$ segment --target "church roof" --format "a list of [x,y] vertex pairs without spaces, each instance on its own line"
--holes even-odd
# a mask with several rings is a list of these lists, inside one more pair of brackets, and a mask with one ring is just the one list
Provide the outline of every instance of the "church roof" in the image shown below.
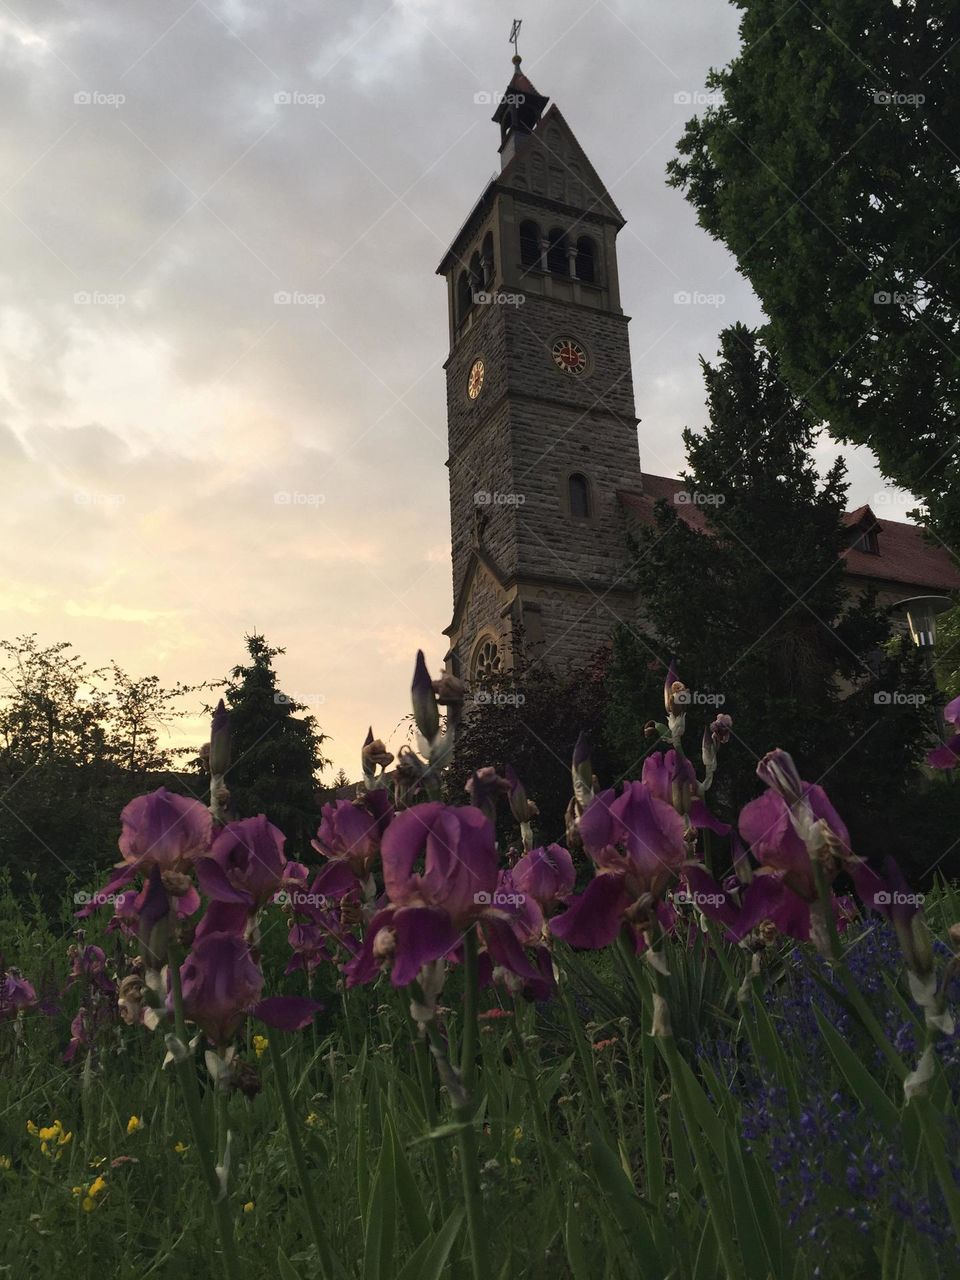
[[[893,582],[939,592],[960,591],[960,571],[945,546],[935,545],[926,539],[923,527],[903,522],[876,518],[867,504],[844,514],[843,523],[849,528],[869,527],[876,530],[878,551],[874,553],[852,547],[843,551],[846,570],[851,576]],[[679,515],[689,527],[700,532],[709,532],[703,508],[676,497],[689,491],[679,479],[643,473],[643,493],[623,492],[618,494],[621,505],[643,524],[655,524],[654,504],[662,500],[675,503]]]

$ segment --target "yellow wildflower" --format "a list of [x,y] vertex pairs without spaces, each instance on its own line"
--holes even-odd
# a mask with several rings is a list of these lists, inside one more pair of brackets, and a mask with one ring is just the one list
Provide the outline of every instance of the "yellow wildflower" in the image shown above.
[[523,1127],[518,1125],[514,1128],[513,1135],[515,1141],[520,1141],[523,1137]]
[[135,1115],[131,1115],[127,1123],[126,1130],[127,1135],[131,1135],[139,1130],[143,1127],[143,1120]]
[[253,1212],[255,1207],[255,1202],[251,1200],[247,1202],[243,1205],[243,1212],[246,1214]]
[[81,1205],[84,1212],[92,1212],[97,1206],[97,1197],[105,1191],[107,1185],[105,1179],[99,1175],[94,1181],[85,1188],[73,1188],[74,1195],[83,1194]]
[[257,1058],[260,1059],[269,1047],[269,1038],[258,1034],[253,1036],[252,1044]]
[[12,1168],[12,1164],[11,1157],[4,1155],[0,1155],[0,1169],[8,1170]]
[[316,1127],[318,1123],[318,1117],[315,1112],[311,1112],[305,1117],[305,1126],[312,1128]]
[[38,1128],[36,1124],[32,1121],[28,1120],[26,1124],[27,1131],[33,1136],[38,1136]]
[[57,1119],[53,1124],[39,1129],[39,1137],[42,1141],[47,1142],[59,1137],[62,1131],[62,1123]]
[[182,1155],[189,1149],[188,1146],[181,1141],[179,1141],[174,1145],[174,1150],[177,1154]]

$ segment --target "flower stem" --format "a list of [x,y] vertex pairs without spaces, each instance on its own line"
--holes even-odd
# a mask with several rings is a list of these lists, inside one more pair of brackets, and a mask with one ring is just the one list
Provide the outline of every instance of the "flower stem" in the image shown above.
[[193,1056],[189,1052],[178,957],[172,949],[168,961],[174,1004],[174,1019],[177,1038],[185,1052],[175,1057],[175,1069],[187,1113],[192,1136],[213,1209],[221,1244],[223,1266],[227,1280],[233,1280],[242,1275],[234,1237],[234,1226],[229,1204],[217,1172],[215,1155],[210,1145],[209,1129],[204,1119]]
[[487,1246],[479,1173],[479,1157],[475,1121],[476,1100],[474,1094],[476,1075],[478,977],[478,959],[475,926],[471,928],[463,937],[464,967],[464,1020],[461,1047],[461,1076],[465,1097],[462,1105],[455,1107],[455,1116],[459,1122],[458,1143],[464,1199],[466,1209],[474,1280],[489,1280],[491,1273],[488,1263]]
[[324,1280],[333,1280],[334,1273],[333,1260],[329,1245],[324,1234],[321,1216],[300,1136],[279,1035],[275,1033],[269,1036],[269,1049],[292,1156],[304,1201],[312,1235],[317,1251],[320,1273]]

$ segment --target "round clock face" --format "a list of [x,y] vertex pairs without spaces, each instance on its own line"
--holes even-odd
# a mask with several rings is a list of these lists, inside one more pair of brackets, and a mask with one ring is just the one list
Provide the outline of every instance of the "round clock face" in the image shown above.
[[469,372],[467,389],[469,397],[474,400],[478,397],[482,388],[484,377],[484,362],[480,359],[476,359],[471,367]]
[[583,346],[572,337],[561,337],[553,344],[552,353],[554,362],[562,371],[574,375],[580,375],[585,372],[587,365],[587,355]]

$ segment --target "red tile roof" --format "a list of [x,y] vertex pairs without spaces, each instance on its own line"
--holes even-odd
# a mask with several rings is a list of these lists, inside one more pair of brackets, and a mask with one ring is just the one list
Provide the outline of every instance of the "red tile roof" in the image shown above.
[[[945,592],[960,591],[960,571],[946,547],[926,540],[922,527],[908,523],[875,518],[868,505],[844,514],[843,523],[850,527],[876,527],[879,555],[851,548],[844,551],[847,572],[852,576],[901,583],[918,588],[917,595],[928,591]],[[688,494],[685,486],[677,479],[643,473],[643,494],[622,491],[618,496],[622,505],[643,524],[652,525],[654,521],[654,506],[659,500],[674,501],[679,515],[691,528],[707,532],[703,508],[676,497]]]

